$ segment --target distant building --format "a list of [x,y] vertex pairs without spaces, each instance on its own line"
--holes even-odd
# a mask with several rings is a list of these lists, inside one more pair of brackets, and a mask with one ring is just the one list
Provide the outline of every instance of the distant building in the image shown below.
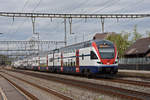
[[116,34],[115,32],[107,32],[105,33],[96,33],[93,38],[93,40],[97,40],[106,39],[109,35]]
[[150,37],[146,37],[148,38],[143,38],[138,40],[129,47],[125,52],[124,56],[127,58],[142,57],[150,57]]
[[146,37],[148,38],[142,38],[138,40],[134,43],[125,51],[124,58],[120,58],[119,61],[119,68],[122,69],[138,70],[150,70],[150,37]]

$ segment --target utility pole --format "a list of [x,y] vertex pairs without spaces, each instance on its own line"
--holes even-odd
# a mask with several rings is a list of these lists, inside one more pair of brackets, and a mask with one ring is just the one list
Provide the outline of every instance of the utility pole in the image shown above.
[[67,37],[66,24],[66,18],[64,18],[64,28],[65,36],[64,40],[65,42],[65,46],[67,46]]
[[31,17],[32,22],[33,34],[35,34],[35,17]]
[[101,31],[102,29],[102,33],[104,33],[104,18],[101,18],[101,22],[102,26]]
[[83,34],[83,43],[84,41],[84,32]]
[[[38,46],[38,55],[40,50],[39,46],[40,42],[40,38],[39,33],[34,33],[38,36],[37,40]],[[42,45],[42,44],[41,43],[41,45]]]
[[70,34],[72,34],[72,18],[69,18],[70,30]]

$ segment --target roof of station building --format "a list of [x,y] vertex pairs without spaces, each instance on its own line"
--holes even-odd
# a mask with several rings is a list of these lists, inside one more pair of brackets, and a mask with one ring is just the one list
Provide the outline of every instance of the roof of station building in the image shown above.
[[142,38],[138,40],[134,43],[125,51],[125,55],[131,55],[144,54],[148,53],[148,52],[150,49],[150,37],[146,37],[148,38]]
[[106,32],[104,33],[96,33],[93,38],[93,40],[100,40],[105,39],[110,35],[114,34],[115,35],[117,33],[113,32]]

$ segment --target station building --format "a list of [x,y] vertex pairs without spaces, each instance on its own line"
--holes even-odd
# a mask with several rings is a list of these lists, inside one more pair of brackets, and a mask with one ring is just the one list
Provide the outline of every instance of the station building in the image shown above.
[[106,39],[109,35],[116,34],[115,32],[107,32],[105,33],[96,33],[93,38],[93,40],[99,40]]
[[150,57],[150,37],[146,37],[148,38],[143,38],[138,40],[134,43],[132,43],[134,44],[130,46],[126,51],[124,55],[126,58],[133,58],[134,56],[134,58],[138,57],[139,59],[139,57],[143,58],[146,57]]
[[143,38],[139,39],[134,43],[125,51],[124,58],[121,58],[119,64],[120,62],[120,68],[122,69],[126,69],[141,70],[150,70],[150,37],[146,37],[148,38]]

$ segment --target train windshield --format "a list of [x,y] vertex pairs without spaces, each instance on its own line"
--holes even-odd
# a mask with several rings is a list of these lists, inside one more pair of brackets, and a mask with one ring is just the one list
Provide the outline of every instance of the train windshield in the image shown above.
[[114,58],[115,54],[114,48],[99,48],[99,52],[102,59],[110,59]]

